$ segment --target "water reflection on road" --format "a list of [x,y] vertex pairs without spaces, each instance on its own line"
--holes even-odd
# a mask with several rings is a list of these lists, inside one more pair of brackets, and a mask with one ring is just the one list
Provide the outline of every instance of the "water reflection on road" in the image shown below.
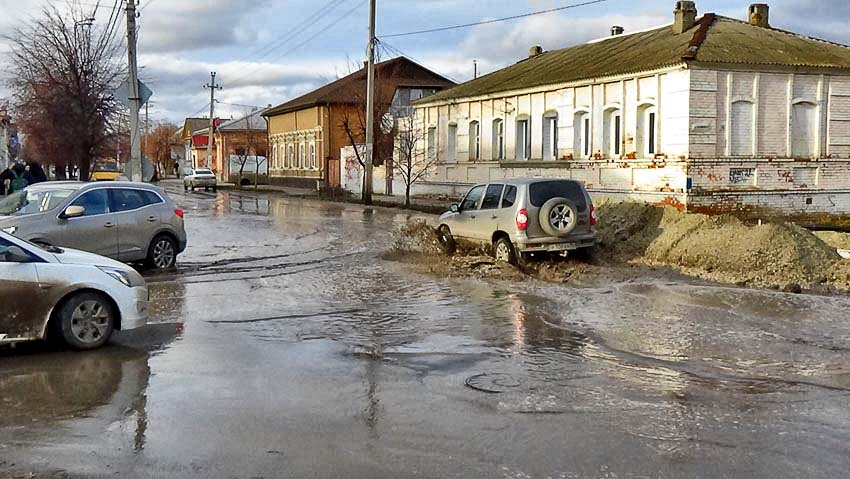
[[[88,384],[86,370],[101,370],[86,415],[109,416],[101,408],[124,403],[113,373],[138,362],[143,386],[125,388],[145,413],[143,442],[131,431],[137,455],[99,439],[99,457],[126,477],[147,477],[142,472],[181,477],[325,476],[368,477],[716,477],[839,477],[850,464],[850,419],[845,406],[850,395],[850,324],[845,320],[850,300],[659,281],[651,278],[597,288],[575,288],[537,282],[499,282],[426,277],[380,257],[392,244],[391,230],[408,219],[397,212],[244,193],[185,194],[173,192],[186,211],[191,247],[181,259],[180,272],[149,277],[156,323],[186,322],[182,340],[138,357],[118,347],[54,364],[51,370],[82,372],[78,384]],[[42,457],[49,467],[90,474],[94,470],[61,447],[44,446],[48,442],[62,443],[73,428],[78,439],[96,435],[75,416],[73,404],[86,403],[86,394],[59,405],[47,400],[42,408],[28,407],[18,396],[17,411],[0,424],[0,443],[23,430],[32,437],[9,448],[16,457]],[[24,389],[48,398],[55,383],[47,374],[30,375],[22,388],[14,369],[30,362],[52,361],[50,355],[0,357],[0,380],[4,391]],[[65,428],[46,433],[21,421],[28,416]]]

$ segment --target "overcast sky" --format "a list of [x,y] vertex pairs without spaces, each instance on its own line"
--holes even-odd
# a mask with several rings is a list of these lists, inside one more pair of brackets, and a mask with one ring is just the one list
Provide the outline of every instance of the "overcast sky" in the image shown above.
[[[141,0],[139,46],[143,80],[155,91],[151,116],[179,122],[188,115],[207,116],[208,92],[201,87],[209,80],[209,71],[217,71],[223,89],[218,95],[217,116],[227,117],[247,111],[248,107],[282,103],[347,73],[364,59],[367,34],[367,0]],[[432,34],[384,39],[385,44],[438,72],[462,82],[473,75],[473,59],[478,61],[480,70],[485,73],[514,62],[526,55],[529,47],[538,43],[548,50],[565,47],[607,35],[612,25],[623,25],[627,32],[672,22],[673,0],[608,0],[602,3],[508,22]],[[582,0],[378,0],[378,36],[498,18],[577,3]],[[850,0],[770,0],[772,26],[850,44]],[[15,26],[37,12],[48,0],[0,0],[0,35],[10,34]],[[698,10],[745,19],[748,0],[696,0]],[[102,0],[97,22],[102,25],[107,21],[113,0]],[[98,0],[76,0],[79,6],[92,9]],[[3,40],[0,40],[0,69],[5,62]],[[383,59],[396,53],[381,52]]]

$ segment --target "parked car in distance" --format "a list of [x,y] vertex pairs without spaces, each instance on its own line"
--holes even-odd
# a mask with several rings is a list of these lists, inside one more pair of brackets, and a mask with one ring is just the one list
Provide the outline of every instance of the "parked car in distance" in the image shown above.
[[497,260],[514,264],[522,263],[525,254],[541,252],[562,252],[591,248],[595,245],[597,217],[591,198],[582,184],[571,180],[534,178],[497,181],[472,187],[460,204],[451,205],[450,210],[440,217],[438,229],[442,246],[449,253],[454,252],[457,240],[493,246]]
[[41,247],[0,231],[0,344],[6,344],[45,339],[51,333],[74,349],[83,350],[93,349],[104,345],[115,330],[131,330],[145,325],[147,321],[149,294],[144,280],[139,273],[126,265],[104,257],[76,250],[51,247]]
[[185,250],[187,242],[182,212],[161,188],[145,183],[119,182],[86,183],[80,182],[48,182],[30,186],[25,190],[8,196],[0,202],[0,230],[40,245],[66,247],[86,251],[127,263],[144,261],[157,270],[167,270],[175,267],[177,256]]
[[217,191],[217,179],[214,172],[207,168],[199,168],[195,169],[188,169],[184,178],[184,190],[186,191],[190,190],[194,192],[196,188],[204,188],[205,191]]

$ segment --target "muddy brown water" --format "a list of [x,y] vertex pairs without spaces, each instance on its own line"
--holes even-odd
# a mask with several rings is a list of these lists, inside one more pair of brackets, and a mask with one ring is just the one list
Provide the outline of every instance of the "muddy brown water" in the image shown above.
[[150,276],[155,324],[143,331],[122,335],[107,349],[84,355],[34,347],[0,353],[0,380],[5,416],[0,422],[0,474],[62,474],[78,477],[562,477],[842,477],[850,465],[850,331],[848,298],[804,296],[717,286],[663,276],[624,276],[583,288],[531,280],[490,280],[477,277],[440,277],[387,255],[394,241],[392,231],[408,222],[398,211],[267,197],[248,193],[185,194],[175,190],[173,195],[186,211],[191,246],[174,274]]

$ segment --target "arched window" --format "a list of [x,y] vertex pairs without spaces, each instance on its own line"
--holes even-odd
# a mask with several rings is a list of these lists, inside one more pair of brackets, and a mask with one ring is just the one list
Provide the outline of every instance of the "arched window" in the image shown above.
[[448,127],[447,150],[447,161],[452,162],[457,162],[457,124],[449,124]]
[[573,143],[574,157],[581,158],[590,158],[592,146],[591,127],[591,120],[590,113],[586,111],[577,111],[574,116],[574,139]]
[[655,105],[645,104],[638,107],[637,136],[637,140],[636,145],[638,157],[643,158],[654,158],[658,150],[657,145],[657,115]]
[[518,118],[516,122],[516,161],[528,161],[531,157],[531,126],[530,117],[523,115]]
[[732,156],[754,156],[754,103],[746,100],[732,102],[729,123],[730,152]]
[[553,160],[557,159],[558,153],[558,116],[557,112],[546,112],[543,117],[543,160]]
[[311,143],[309,149],[309,166],[312,170],[317,168],[316,155],[316,147],[315,143]]
[[604,111],[603,130],[603,151],[608,158],[617,159],[621,157],[622,143],[622,117],[621,110],[617,108],[610,108]]
[[503,119],[495,119],[493,122],[493,128],[492,132],[493,136],[492,141],[492,159],[501,161],[505,159],[504,152],[505,154],[504,125]]
[[306,164],[306,148],[304,143],[300,143],[299,146],[299,157],[298,168],[303,169],[305,168]]
[[288,154],[286,167],[289,168],[293,168],[295,164],[295,153],[294,144],[289,144],[288,147]]
[[817,155],[816,146],[818,125],[817,112],[817,104],[806,101],[799,101],[792,104],[791,121],[791,153],[794,158],[813,158]]
[[471,121],[469,124],[469,147],[468,154],[470,160],[475,161],[480,159],[480,123],[477,121]]

